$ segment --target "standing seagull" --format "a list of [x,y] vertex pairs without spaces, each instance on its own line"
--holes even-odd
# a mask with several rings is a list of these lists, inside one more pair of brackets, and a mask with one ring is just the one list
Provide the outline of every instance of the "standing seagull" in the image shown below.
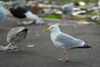
[[[37,22],[41,21],[40,20],[38,16],[34,14],[30,11],[25,9],[26,8],[21,7],[17,7],[9,6],[8,8],[12,15],[19,19],[29,19],[35,21],[34,24],[37,24]],[[42,22],[40,22],[40,23],[41,23]]]
[[51,26],[47,29],[44,30],[44,32],[49,31],[50,29],[51,33],[51,39],[55,46],[60,48],[64,49],[65,53],[64,54],[64,58],[58,59],[61,61],[68,61],[68,59],[67,50],[73,48],[90,48],[91,46],[85,44],[85,42],[79,39],[77,39],[71,36],[60,31],[59,27],[57,25],[53,25]]
[[18,28],[14,28],[10,30],[7,36],[7,41],[8,43],[7,48],[9,49],[10,48],[11,50],[10,46],[11,47],[13,48],[11,49],[17,51],[14,49],[20,50],[16,48],[18,47],[14,46],[14,44],[16,44],[20,42],[24,39],[25,39],[28,32],[28,29],[23,27],[16,27]]
[[64,14],[65,14],[67,19],[70,19],[70,16],[73,11],[74,5],[74,3],[69,3],[71,4],[66,4],[62,6],[63,15]]
[[[1,1],[0,2],[0,23],[3,22],[4,19],[6,15],[5,12],[4,5],[8,5],[7,4]],[[1,27],[0,29],[2,29]]]

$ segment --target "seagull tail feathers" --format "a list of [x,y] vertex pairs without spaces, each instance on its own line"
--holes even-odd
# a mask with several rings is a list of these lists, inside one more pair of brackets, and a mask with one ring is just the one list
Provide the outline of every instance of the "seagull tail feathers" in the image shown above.
[[93,47],[87,44],[86,45],[85,43],[84,48],[93,48]]
[[93,47],[87,44],[85,44],[85,45],[81,47],[76,47],[79,48],[93,48]]
[[93,47],[87,44],[83,45],[85,46],[74,47],[75,48],[93,48]]

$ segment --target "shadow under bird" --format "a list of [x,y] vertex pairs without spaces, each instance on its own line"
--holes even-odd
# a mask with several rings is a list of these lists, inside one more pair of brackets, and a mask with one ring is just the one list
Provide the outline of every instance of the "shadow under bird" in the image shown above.
[[16,27],[18,28],[13,28],[8,32],[7,39],[8,44],[7,45],[7,49],[11,49],[13,51],[19,51],[19,49],[15,46],[14,45],[21,42],[24,38],[25,39],[28,32],[28,29],[23,27]]
[[69,49],[82,48],[93,48],[89,45],[85,45],[87,44],[82,40],[75,38],[70,35],[64,33],[60,31],[60,29],[57,25],[53,25],[51,26],[47,29],[44,30],[44,32],[49,31],[51,31],[51,35],[50,36],[52,41],[55,46],[63,49],[64,51],[64,57],[60,59],[57,60],[64,61],[68,61],[68,57],[67,53],[68,55],[67,50]]

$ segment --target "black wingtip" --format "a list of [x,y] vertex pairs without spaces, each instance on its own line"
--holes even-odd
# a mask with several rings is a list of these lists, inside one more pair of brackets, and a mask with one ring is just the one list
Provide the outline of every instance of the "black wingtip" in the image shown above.
[[78,48],[93,48],[93,47],[87,44],[83,45],[85,46],[75,47]]
[[84,48],[93,48],[93,47],[87,44],[86,45],[85,43]]

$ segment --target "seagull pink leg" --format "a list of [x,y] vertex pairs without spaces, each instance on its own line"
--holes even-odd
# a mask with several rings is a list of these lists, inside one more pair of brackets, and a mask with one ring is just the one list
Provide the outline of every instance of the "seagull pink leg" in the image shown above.
[[[68,61],[67,53],[66,49],[64,52],[64,57],[60,59],[57,60],[63,61]],[[66,59],[67,57],[67,60]]]
[[68,58],[68,54],[66,49],[65,52],[66,60],[64,61],[68,62],[69,61]]

